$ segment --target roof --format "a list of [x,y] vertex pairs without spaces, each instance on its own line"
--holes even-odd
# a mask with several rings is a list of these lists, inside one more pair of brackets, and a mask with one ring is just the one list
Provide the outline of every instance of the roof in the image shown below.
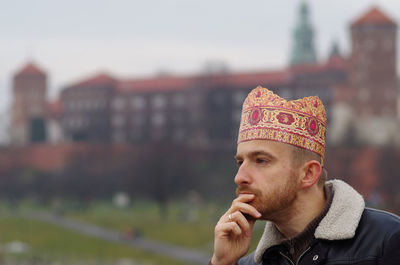
[[73,84],[67,87],[69,88],[82,87],[86,87],[104,85],[113,85],[116,80],[115,78],[108,74],[103,72],[104,73],[100,73],[88,78],[86,78]]
[[351,27],[366,25],[383,25],[396,26],[396,22],[392,19],[387,16],[384,12],[377,7],[372,7],[371,9],[362,15],[352,23]]
[[25,75],[40,75],[44,76],[47,74],[42,70],[37,66],[37,65],[32,62],[28,62],[27,64],[23,66],[21,70],[19,70],[16,74],[16,76]]
[[251,73],[238,73],[221,76],[217,77],[222,79],[226,85],[230,87],[238,87],[242,88],[245,87],[249,87],[254,88],[259,85],[265,86],[278,85],[282,85],[287,83],[290,79],[290,73],[285,70],[275,70],[271,71],[266,71]]
[[206,75],[181,76],[169,75],[158,76],[146,78],[128,79],[118,80],[106,74],[100,74],[76,83],[68,88],[93,86],[100,85],[113,85],[117,92],[124,93],[129,93],[136,92],[142,93],[169,92],[184,91],[188,89],[196,87],[209,88],[216,88],[220,87],[236,89],[239,88],[254,88],[259,85],[268,87],[273,86],[279,86],[286,85],[291,82],[293,75],[302,74],[311,74],[324,72],[334,70],[345,70],[347,66],[347,61],[339,55],[334,55],[326,63],[317,63],[298,65],[292,67],[288,69],[276,70],[268,70],[256,72],[221,73]]
[[296,75],[297,74],[311,74],[324,72],[334,70],[341,70],[345,71],[346,70],[348,66],[348,62],[346,59],[339,55],[332,55],[327,61],[323,63],[319,63],[305,64],[291,66],[289,70],[292,74]]
[[325,65],[326,68],[333,69],[340,69],[344,70],[347,69],[348,65],[348,61],[339,54],[335,54],[331,56],[330,57]]
[[194,79],[190,77],[163,76],[159,77],[143,79],[136,79],[122,80],[118,82],[116,87],[118,92],[145,92],[166,91],[176,91],[188,89],[190,87],[194,84]]
[[[191,76],[187,77],[171,76],[166,76],[144,79],[139,79],[123,80],[117,83],[117,90],[120,92],[145,92],[168,91],[180,91],[188,89],[195,86],[200,83],[202,87],[209,87],[222,86],[231,88],[255,87],[258,85],[274,85],[285,84],[289,79],[289,73],[286,71],[263,71],[265,72],[247,73],[231,73]],[[206,82],[205,84],[201,82]]]

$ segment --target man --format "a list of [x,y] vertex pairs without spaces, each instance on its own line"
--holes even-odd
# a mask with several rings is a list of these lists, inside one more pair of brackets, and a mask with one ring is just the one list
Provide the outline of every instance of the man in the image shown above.
[[[400,265],[400,220],[397,216],[381,211],[365,208],[363,198],[352,187],[340,180],[326,181],[326,172],[323,167],[326,129],[326,113],[322,103],[318,97],[309,97],[292,101],[286,101],[265,88],[259,87],[250,92],[243,105],[238,141],[236,159],[239,167],[235,179],[237,185],[236,198],[229,209],[220,219],[215,228],[214,252],[210,264],[214,265],[287,264],[322,264],[337,265],[341,264],[368,265]],[[256,220],[267,220],[265,229],[256,251],[244,258],[249,249],[252,236],[252,230]]]

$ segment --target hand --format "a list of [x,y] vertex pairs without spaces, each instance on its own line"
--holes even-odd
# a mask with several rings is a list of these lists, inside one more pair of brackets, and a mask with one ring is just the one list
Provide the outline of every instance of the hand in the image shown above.
[[247,253],[249,249],[251,241],[253,227],[256,220],[262,216],[254,207],[249,204],[254,198],[255,194],[242,194],[232,202],[230,209],[221,217],[215,228],[214,253],[211,262],[214,265],[232,265],[237,263],[237,261]]

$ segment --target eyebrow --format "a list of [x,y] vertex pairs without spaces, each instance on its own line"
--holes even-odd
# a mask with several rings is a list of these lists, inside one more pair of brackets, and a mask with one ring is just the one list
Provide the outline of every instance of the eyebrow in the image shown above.
[[[245,156],[252,157],[258,156],[259,155],[263,155],[269,157],[271,159],[275,159],[276,157],[270,153],[264,150],[255,150],[249,153],[245,154]],[[242,159],[242,156],[238,154],[237,153],[234,157],[235,160],[239,160]]]

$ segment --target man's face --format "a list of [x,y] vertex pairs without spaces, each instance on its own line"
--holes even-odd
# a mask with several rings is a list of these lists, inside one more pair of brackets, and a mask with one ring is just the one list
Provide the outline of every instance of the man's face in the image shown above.
[[262,215],[262,219],[274,221],[285,217],[293,211],[293,204],[296,198],[297,191],[299,186],[298,181],[298,174],[292,165],[292,159],[291,148],[287,145],[282,143],[266,140],[253,140],[238,144],[236,158],[239,168],[234,181],[237,185],[237,197],[244,193],[250,193],[255,195],[255,199],[250,204],[256,208]]

